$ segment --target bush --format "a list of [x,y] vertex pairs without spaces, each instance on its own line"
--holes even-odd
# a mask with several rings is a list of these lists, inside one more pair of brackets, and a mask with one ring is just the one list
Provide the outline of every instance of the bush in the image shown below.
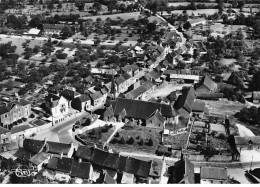
[[52,41],[53,44],[57,44],[58,42],[58,40],[56,40]]
[[120,136],[119,132],[115,132],[117,133],[113,136],[115,137],[119,137]]
[[218,138],[223,140],[227,138],[226,137],[223,133],[220,133],[218,136]]
[[113,144],[119,143],[117,142],[119,141],[115,138],[114,138],[109,142]]
[[127,144],[132,145],[134,142],[134,138],[133,137],[129,137],[127,141],[126,142]]
[[110,127],[106,124],[105,126],[101,128],[101,132],[104,133],[108,132],[109,128]]
[[140,139],[138,143],[138,145],[142,146],[144,142],[143,143],[143,139]]
[[122,138],[117,142],[120,144],[125,144],[125,142],[124,137],[120,137]]
[[147,147],[148,146],[153,146],[153,142],[151,138],[146,142]]

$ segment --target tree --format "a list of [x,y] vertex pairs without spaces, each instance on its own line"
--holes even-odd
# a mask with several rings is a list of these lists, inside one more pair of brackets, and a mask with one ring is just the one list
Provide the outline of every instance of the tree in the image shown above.
[[65,39],[70,37],[74,34],[71,28],[72,27],[66,26],[65,25],[61,31],[60,35]]
[[183,25],[183,27],[185,30],[189,30],[191,27],[191,25],[189,21],[186,21]]
[[100,3],[99,2],[95,2],[92,4],[92,8],[97,12],[101,11],[102,9],[102,7]]
[[156,24],[151,22],[147,24],[147,29],[148,33],[154,33],[156,29]]
[[209,145],[204,149],[202,150],[202,154],[203,154],[206,161],[207,161],[213,156],[217,153],[216,152],[215,148],[210,145]]
[[228,83],[232,84],[232,85],[236,86],[241,89],[245,88],[244,87],[243,78],[239,72],[232,72],[229,78],[228,79]]
[[126,142],[127,144],[132,145],[134,142],[134,138],[133,137],[129,137],[127,141]]
[[80,11],[84,10],[85,6],[85,1],[83,0],[76,0],[75,2],[75,6],[78,7],[79,11]]
[[153,142],[151,138],[149,138],[148,142],[145,144],[148,146],[153,146]]
[[53,1],[50,1],[47,6],[47,7],[52,13],[53,8],[54,10],[54,5]]
[[62,7],[62,3],[60,2],[57,7],[59,9],[63,8]]
[[241,13],[243,10],[243,8],[245,4],[245,0],[241,0],[239,1],[238,2],[238,8],[239,6]]

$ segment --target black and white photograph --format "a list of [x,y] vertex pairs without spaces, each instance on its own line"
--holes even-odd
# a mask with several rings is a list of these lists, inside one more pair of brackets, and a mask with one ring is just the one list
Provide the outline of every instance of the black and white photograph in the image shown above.
[[161,184],[260,184],[260,0],[0,0],[0,184],[73,184]]

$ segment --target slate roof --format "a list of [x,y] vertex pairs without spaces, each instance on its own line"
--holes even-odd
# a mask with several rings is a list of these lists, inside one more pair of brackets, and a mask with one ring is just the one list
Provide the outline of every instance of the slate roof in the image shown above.
[[47,167],[48,169],[55,170],[57,169],[57,166],[59,158],[57,157],[52,157],[48,162]]
[[38,165],[47,160],[50,156],[49,154],[44,152],[41,152],[37,154],[32,157],[31,157],[29,161],[34,164],[37,165]]
[[204,85],[209,91],[214,91],[215,90],[217,86],[215,82],[213,81],[212,80],[208,75],[205,75],[198,84],[198,86]]
[[165,119],[159,111],[158,108],[149,118],[153,116],[153,115],[157,117],[160,121],[164,122],[165,120]]
[[150,170],[151,166],[151,162],[143,161],[144,160],[139,160],[134,158],[128,157],[126,160],[125,166],[123,171],[127,173],[133,174],[136,175],[143,177],[148,177],[149,175]]
[[189,184],[195,184],[195,180],[194,169],[194,165],[189,159],[185,159],[185,173],[187,177],[187,180]]
[[163,116],[167,118],[175,117],[176,116],[176,112],[172,106],[172,105],[163,104],[144,101],[127,99],[123,98],[117,98],[115,105],[113,106],[113,110],[115,115],[118,116],[120,112],[124,109],[126,110],[127,116],[128,117],[130,117],[138,119],[146,119],[157,109],[161,112],[162,116]]
[[91,157],[91,159],[95,164],[112,169],[117,169],[118,167],[119,159],[119,155],[115,153],[110,153],[106,151],[99,149],[95,148]]
[[32,152],[23,148],[19,148],[18,151],[13,155],[16,157],[21,159],[25,161],[29,161],[31,157],[32,157],[36,154]]
[[130,65],[133,71],[139,70],[139,67],[135,64],[131,64],[133,65]]
[[87,94],[82,94],[82,95],[74,99],[79,99],[82,103],[86,101],[90,100],[89,96],[85,95]]
[[9,112],[9,109],[5,106],[7,105],[1,105],[0,108],[0,115],[4,114]]
[[71,148],[71,144],[68,144],[56,142],[52,142],[48,141],[46,145],[46,150],[47,148],[46,152],[51,153],[58,154],[63,153],[63,155],[67,155]]
[[111,176],[109,172],[105,171],[104,183],[107,184],[116,184],[116,182],[112,176]]
[[30,139],[25,139],[23,142],[23,147],[26,149],[35,153],[39,153],[43,148],[45,144],[45,141]]
[[89,179],[90,170],[92,166],[90,162],[80,162],[80,163],[75,160],[74,160],[71,168],[71,172],[70,176],[73,177],[77,177],[83,179]]
[[0,136],[1,134],[5,134],[9,132],[11,131],[7,129],[0,126]]
[[131,99],[135,99],[139,96],[147,91],[154,86],[153,82],[149,80],[147,81],[143,84],[137,88],[129,92],[125,95],[126,98]]
[[104,95],[99,91],[98,91],[94,93],[89,95],[92,100],[95,100],[100,98]]
[[125,79],[124,78],[120,76],[121,77],[119,77],[115,79],[115,83],[118,85],[123,84],[121,83],[125,82]]
[[177,100],[174,104],[174,107],[178,110],[182,108],[188,111],[189,113],[192,112],[192,104],[195,98],[194,88],[192,87],[189,88],[184,90],[183,91],[182,95],[179,96]]
[[123,73],[125,74],[121,75],[125,81],[126,80],[127,80],[131,78],[131,77],[132,76],[127,73]]
[[55,170],[67,173],[70,173],[71,172],[71,168],[73,160],[72,158],[61,157],[63,158],[59,159],[58,158],[57,169]]
[[68,89],[66,89],[62,91],[60,95],[67,99],[67,100],[71,100],[75,98],[75,97],[81,95],[79,93]]
[[24,131],[28,129],[33,128],[26,124],[24,125],[22,125],[14,127],[11,129],[11,134],[14,134],[19,132]]
[[171,102],[174,101],[178,98],[177,97],[176,91],[171,92],[168,96],[165,97]]
[[80,145],[77,150],[76,153],[76,157],[81,158],[86,160],[90,160],[91,158],[91,157],[94,147],[86,146],[82,146]]
[[225,168],[211,167],[201,167],[201,179],[205,179],[222,180],[227,180],[227,170]]
[[32,103],[28,101],[23,99],[18,100],[20,101],[15,101],[14,103],[21,106],[25,106],[30,104]]

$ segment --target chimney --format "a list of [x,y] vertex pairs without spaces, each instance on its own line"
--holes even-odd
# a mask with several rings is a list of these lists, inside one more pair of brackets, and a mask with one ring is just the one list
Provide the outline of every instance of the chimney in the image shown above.
[[47,143],[47,138],[45,136],[44,141],[44,147]]
[[60,159],[64,158],[63,157],[63,152],[61,152],[60,155]]
[[52,97],[50,98],[51,102],[53,102],[53,98]]

